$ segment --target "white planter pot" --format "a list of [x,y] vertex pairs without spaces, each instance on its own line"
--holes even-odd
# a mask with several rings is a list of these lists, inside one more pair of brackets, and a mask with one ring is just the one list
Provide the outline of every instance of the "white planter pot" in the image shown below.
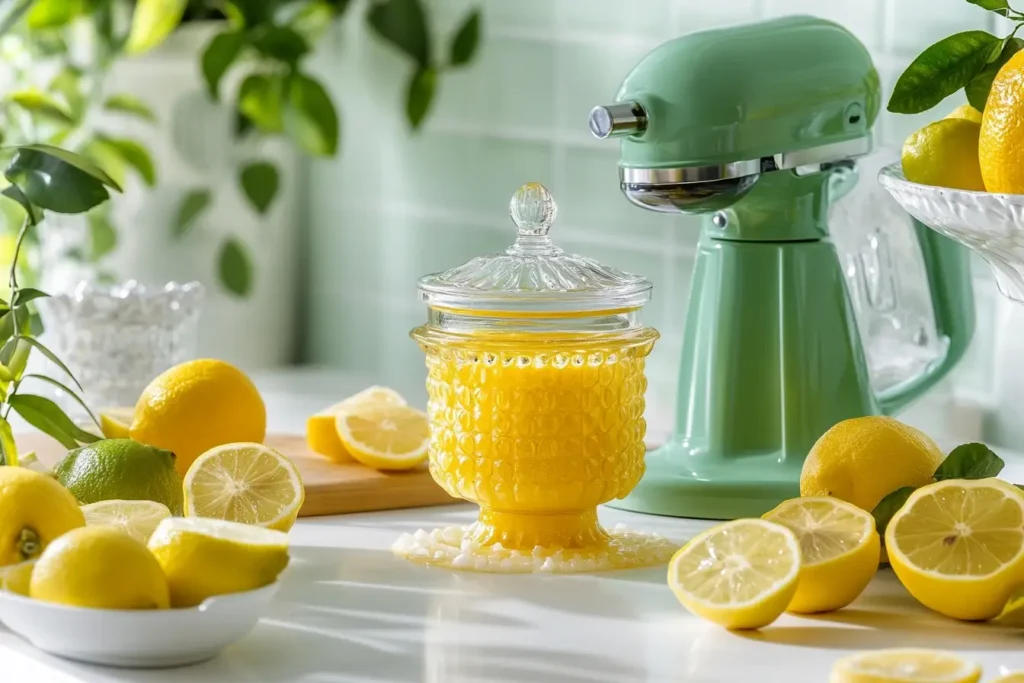
[[[298,154],[284,139],[261,141],[254,147],[243,147],[234,141],[232,108],[215,104],[208,96],[199,71],[199,54],[216,25],[186,26],[151,54],[118,63],[107,80],[106,93],[130,93],[150,106],[159,120],[156,125],[101,111],[89,124],[114,135],[139,139],[151,150],[157,169],[157,186],[149,188],[130,172],[124,195],[115,195],[111,205],[113,222],[118,232],[118,246],[102,263],[100,268],[120,280],[134,279],[151,286],[171,281],[200,281],[209,292],[200,321],[199,355],[222,358],[254,370],[283,365],[292,361],[295,323],[298,245]],[[267,214],[259,215],[246,200],[237,178],[243,161],[269,160],[279,168],[280,188]],[[220,244],[231,235],[242,242],[252,265],[252,287],[248,298],[227,293],[217,277]],[[214,199],[185,237],[174,237],[173,227],[181,198],[194,189],[209,189]],[[64,291],[95,272],[66,263],[46,268],[44,286]],[[62,235],[46,242],[48,252],[59,248],[60,239],[82,239],[85,223],[81,217],[50,216],[51,236]],[[222,94],[231,92],[238,81],[224,80]],[[77,223],[78,229],[66,230],[61,224]]]

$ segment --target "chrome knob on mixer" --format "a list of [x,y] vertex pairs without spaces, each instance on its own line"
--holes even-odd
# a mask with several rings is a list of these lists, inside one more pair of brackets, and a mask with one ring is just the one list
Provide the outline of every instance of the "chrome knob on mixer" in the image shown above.
[[648,118],[645,111],[639,103],[633,102],[628,102],[594,107],[590,113],[589,122],[589,127],[594,136],[601,139],[612,137],[621,137],[639,134],[646,130]]

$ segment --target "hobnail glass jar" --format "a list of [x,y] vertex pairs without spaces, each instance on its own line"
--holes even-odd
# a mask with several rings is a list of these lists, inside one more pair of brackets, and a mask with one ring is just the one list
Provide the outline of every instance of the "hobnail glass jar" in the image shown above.
[[[508,568],[512,551],[545,559],[553,553],[584,559],[578,568],[600,568],[602,556],[638,564],[647,563],[619,558],[623,549],[597,521],[597,506],[630,493],[644,473],[644,396],[647,384],[643,366],[659,333],[639,322],[639,309],[650,299],[650,281],[566,252],[553,245],[548,234],[556,213],[555,201],[544,187],[532,182],[517,191],[509,210],[519,230],[516,242],[502,253],[477,258],[457,268],[420,279],[419,290],[428,307],[429,321],[410,333],[426,354],[428,407],[431,430],[429,465],[433,478],[450,494],[481,506],[479,521],[461,534],[449,529],[434,532],[435,546],[426,553],[411,540],[402,547],[411,558],[448,566],[487,569]],[[499,548],[485,558],[467,556],[468,548]],[[531,570],[528,557],[518,570]]]
[[[83,282],[72,292],[38,300],[48,345],[65,364],[84,389],[84,401],[95,410],[117,406],[133,406],[146,385],[160,373],[195,356],[198,320],[205,289],[198,283],[169,283],[159,288],[148,288],[132,280],[118,285],[101,286]],[[58,399],[68,411],[80,417],[81,408],[74,402],[59,394]]]

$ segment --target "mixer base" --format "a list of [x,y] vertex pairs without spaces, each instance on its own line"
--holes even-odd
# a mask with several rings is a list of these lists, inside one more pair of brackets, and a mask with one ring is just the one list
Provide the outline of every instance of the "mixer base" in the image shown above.
[[690,448],[678,443],[670,443],[648,453],[646,474],[627,498],[606,503],[609,507],[643,513],[676,517],[721,520],[760,516],[785,500],[798,497],[801,464],[787,464],[778,453],[739,457],[703,453],[694,455]]

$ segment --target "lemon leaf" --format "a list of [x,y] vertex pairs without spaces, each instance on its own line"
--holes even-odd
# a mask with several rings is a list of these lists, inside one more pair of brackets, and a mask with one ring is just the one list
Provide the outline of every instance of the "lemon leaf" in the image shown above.
[[87,443],[98,441],[98,437],[82,430],[72,421],[56,403],[46,397],[26,394],[17,394],[8,398],[9,405],[28,423],[52,437],[67,448],[71,449],[79,447],[79,441]]
[[104,110],[133,115],[149,122],[154,123],[158,120],[150,107],[143,101],[131,95],[125,94],[116,94],[110,96],[104,103]]
[[1007,0],[966,0],[971,4],[973,4],[982,8],[996,13],[1002,16],[1007,16],[1011,8],[1010,7]]
[[[62,383],[52,378],[39,374],[26,374],[23,379],[33,378],[47,383],[59,389],[68,395],[79,405],[83,408],[86,413],[92,420],[99,429],[100,425],[96,417],[86,403],[71,389]],[[92,437],[91,433],[89,436]]]
[[984,444],[976,443],[960,445],[952,451],[936,470],[934,478],[939,481],[947,479],[982,479],[997,476],[1004,467],[1004,461]]
[[929,47],[917,57],[898,79],[887,107],[890,112],[896,113],[913,114],[927,111],[958,90],[964,87],[981,72],[991,58],[993,49],[997,48],[1002,39],[984,31],[974,30],[958,33],[943,39]]
[[149,51],[163,42],[174,30],[178,25],[187,7],[187,0],[138,0],[132,19],[131,28],[125,47],[126,53],[136,55]]
[[965,86],[965,93],[970,104],[979,111],[984,111],[993,81],[1001,68],[1018,52],[1024,47],[1024,39],[1012,37],[1003,45],[1001,53],[994,61],[989,62],[987,66]]
[[876,523],[876,527],[880,535],[884,535],[886,529],[893,516],[901,509],[912,493],[916,490],[915,487],[907,486],[896,490],[886,496],[877,504],[872,513]]
[[449,64],[454,67],[466,65],[472,60],[478,47],[479,40],[481,17],[479,9],[471,12],[458,31],[450,47]]

